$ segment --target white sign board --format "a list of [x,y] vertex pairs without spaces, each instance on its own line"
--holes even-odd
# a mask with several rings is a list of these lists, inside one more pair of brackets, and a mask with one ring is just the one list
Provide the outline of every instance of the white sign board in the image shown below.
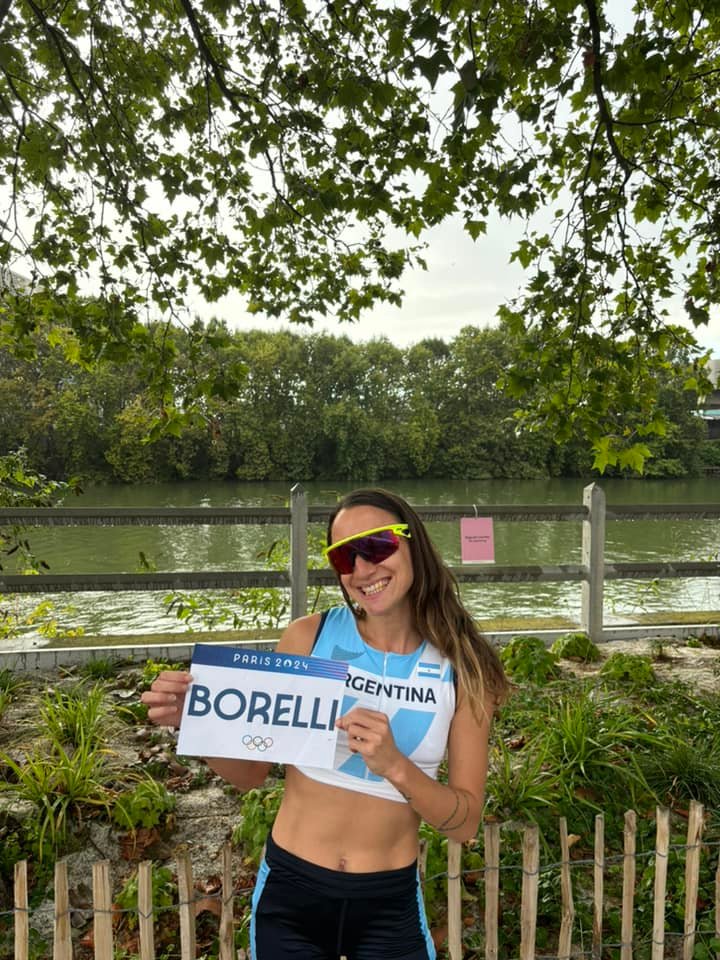
[[195,644],[190,670],[193,681],[186,697],[177,746],[179,755],[218,757],[298,764],[332,768],[337,737],[335,722],[339,714],[347,673],[347,663],[326,659],[267,651]]

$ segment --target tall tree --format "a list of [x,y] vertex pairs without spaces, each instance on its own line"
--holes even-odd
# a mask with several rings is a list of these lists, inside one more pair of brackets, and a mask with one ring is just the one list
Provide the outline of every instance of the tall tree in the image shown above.
[[[414,242],[428,226],[458,214],[473,238],[485,230],[491,212],[528,219],[528,230],[513,254],[527,270],[526,288],[501,313],[527,354],[505,376],[518,399],[534,387],[529,421],[560,435],[581,428],[595,446],[598,464],[642,465],[645,435],[664,429],[656,404],[659,379],[674,348],[693,345],[692,336],[669,321],[668,302],[678,295],[691,322],[706,323],[720,284],[718,245],[720,2],[637,0],[631,12],[610,0],[412,0],[398,7],[375,0],[239,0],[105,0],[0,0],[0,182],[4,191],[0,261],[27,277],[28,285],[12,313],[0,314],[0,339],[17,341],[48,315],[65,314],[85,352],[155,350],[155,366],[167,407],[178,401],[163,375],[170,365],[157,338],[146,340],[137,323],[145,311],[179,317],[193,289],[212,301],[233,290],[246,296],[250,310],[308,323],[324,313],[352,321],[378,300],[399,303],[401,273],[420,258]],[[200,378],[200,392],[213,392],[216,380]],[[552,221],[546,229],[535,217],[543,210]]]

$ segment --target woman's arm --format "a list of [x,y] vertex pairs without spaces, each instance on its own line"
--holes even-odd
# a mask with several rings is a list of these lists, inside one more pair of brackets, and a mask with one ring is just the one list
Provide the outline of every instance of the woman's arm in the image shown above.
[[387,716],[379,712],[357,708],[337,722],[347,733],[351,749],[361,754],[372,773],[385,777],[404,797],[421,818],[449,837],[463,842],[476,836],[482,814],[488,768],[488,745],[494,705],[489,697],[478,722],[466,696],[460,692],[448,739],[448,785],[441,784],[423,772],[396,748]]
[[[177,671],[162,671],[153,682],[149,691],[142,694],[141,701],[148,705],[148,716],[152,723],[178,728],[182,716],[185,698],[192,682],[191,673]],[[205,757],[206,761],[212,770],[232,785],[244,791],[262,785],[272,765],[268,762],[236,759]],[[284,632],[276,647],[277,652],[306,655],[311,653],[320,619],[318,614],[296,619]]]

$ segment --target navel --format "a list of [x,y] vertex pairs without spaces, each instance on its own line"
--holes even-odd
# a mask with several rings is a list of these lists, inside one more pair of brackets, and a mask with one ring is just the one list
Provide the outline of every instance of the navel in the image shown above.
[[345,871],[347,868],[347,862],[345,858],[341,857],[338,864],[338,870],[341,871]]

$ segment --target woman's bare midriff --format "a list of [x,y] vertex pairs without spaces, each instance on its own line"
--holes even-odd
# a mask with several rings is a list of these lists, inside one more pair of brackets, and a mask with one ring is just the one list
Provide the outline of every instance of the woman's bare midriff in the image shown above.
[[408,804],[369,796],[365,794],[320,783],[307,777],[291,766],[285,768],[285,788],[283,800],[272,830],[274,840],[282,848],[307,861],[329,869],[358,873],[397,869],[407,866],[417,858],[419,818]]

